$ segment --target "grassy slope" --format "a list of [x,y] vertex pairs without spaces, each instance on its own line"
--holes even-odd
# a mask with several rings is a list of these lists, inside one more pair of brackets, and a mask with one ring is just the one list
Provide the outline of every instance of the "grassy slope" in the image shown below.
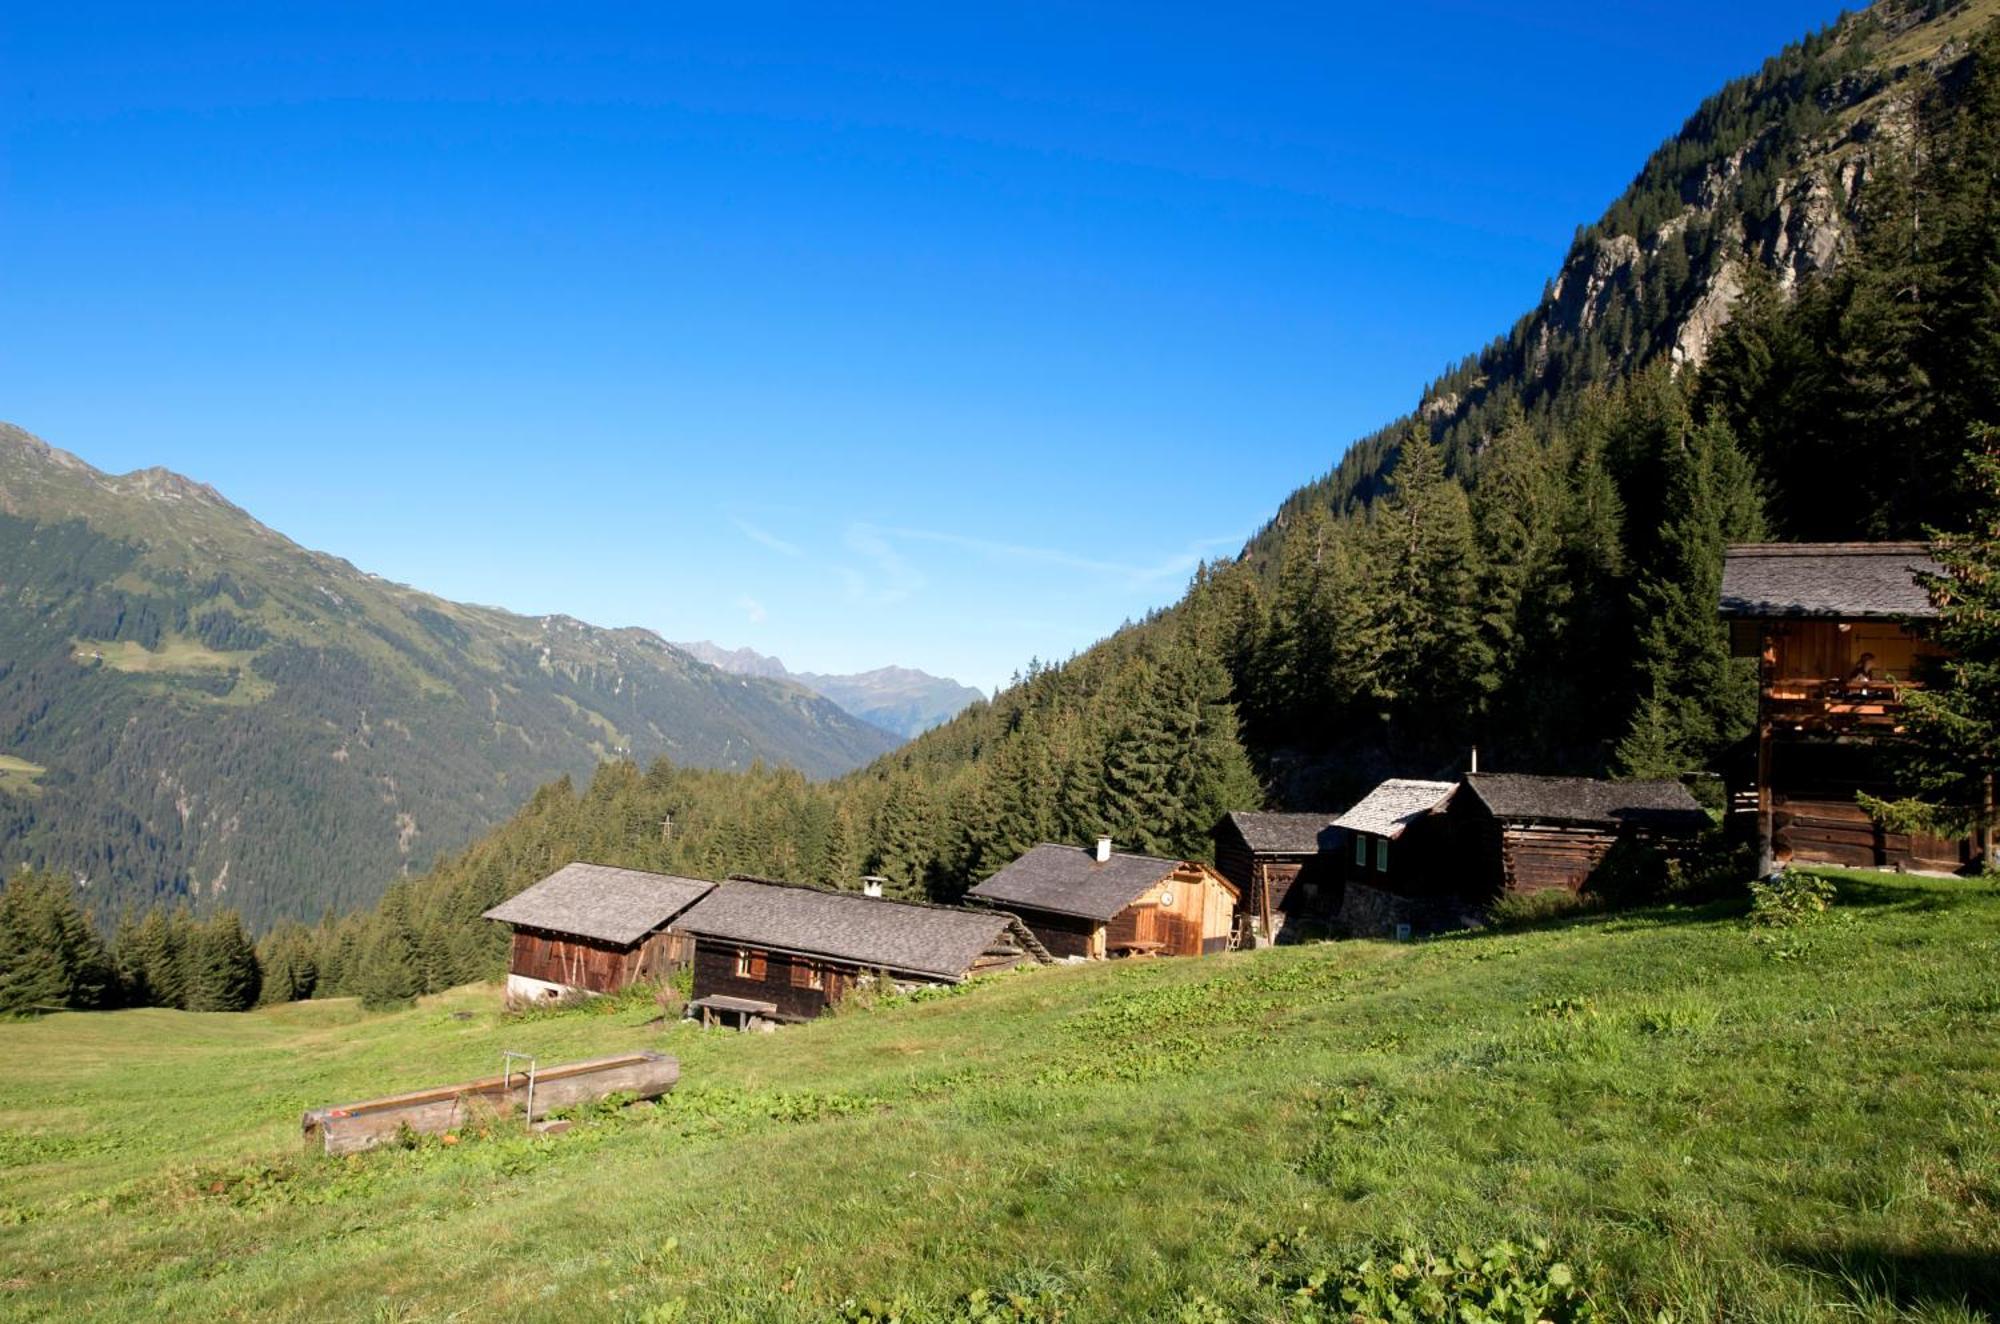
[[[1774,956],[1729,909],[1681,910],[1413,946],[1350,943],[1212,958],[1029,972],[933,1002],[860,1012],[762,1038],[646,1028],[643,1005],[506,1024],[489,989],[458,990],[401,1015],[365,1018],[348,1003],[307,1004],[230,1018],[143,1010],[0,1026],[0,1314],[31,1316],[620,1318],[684,1298],[691,1317],[817,1318],[850,1293],[946,1300],[976,1285],[1061,1281],[1076,1319],[1155,1315],[1197,1293],[1255,1316],[1275,1300],[1243,1267],[1267,1236],[1299,1228],[1329,1249],[1413,1237],[1444,1244],[1542,1232],[1593,1273],[1599,1299],[1627,1318],[1806,1317],[2000,1308],[2000,894],[1975,884],[1855,877],[1833,917]],[[681,1054],[685,1084],[662,1109],[587,1123],[563,1138],[483,1140],[333,1161],[296,1158],[292,1134],[303,1106],[489,1071],[503,1046],[558,1059],[652,1043]]]

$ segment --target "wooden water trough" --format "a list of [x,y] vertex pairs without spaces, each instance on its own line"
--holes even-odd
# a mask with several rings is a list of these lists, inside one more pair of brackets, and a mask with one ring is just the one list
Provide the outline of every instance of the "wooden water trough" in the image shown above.
[[679,1077],[677,1058],[646,1051],[554,1066],[542,1070],[514,1069],[497,1076],[338,1106],[307,1110],[302,1117],[302,1134],[307,1147],[332,1155],[355,1153],[395,1140],[405,1128],[415,1134],[441,1134],[480,1120],[517,1116],[530,1125],[550,1112],[626,1092],[640,1099],[655,1099],[672,1089]]

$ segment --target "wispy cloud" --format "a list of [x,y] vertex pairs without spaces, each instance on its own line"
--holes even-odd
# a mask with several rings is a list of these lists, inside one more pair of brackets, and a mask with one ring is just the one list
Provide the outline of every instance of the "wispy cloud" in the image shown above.
[[767,619],[768,614],[764,605],[754,597],[746,595],[738,599],[738,605],[743,611],[751,624],[761,624]]
[[906,600],[927,585],[927,577],[900,554],[883,530],[866,522],[849,525],[843,538],[846,548],[869,562],[869,573],[850,566],[837,568],[851,600],[872,605],[892,605]]
[[881,537],[953,547],[982,555],[992,561],[1039,564],[1065,568],[1142,588],[1186,577],[1203,560],[1224,549],[1233,550],[1243,544],[1243,536],[1221,536],[1193,540],[1181,550],[1157,562],[1146,564],[1093,558],[1062,549],[1004,542],[939,531],[907,528],[890,528],[876,531]]
[[737,530],[753,541],[775,552],[792,559],[803,559],[806,554],[803,548],[772,533],[740,517],[731,517],[731,522]]

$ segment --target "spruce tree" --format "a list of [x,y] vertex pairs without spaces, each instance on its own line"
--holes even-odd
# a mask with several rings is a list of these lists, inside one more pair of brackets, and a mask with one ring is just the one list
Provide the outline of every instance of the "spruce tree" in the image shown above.
[[377,932],[362,951],[353,981],[353,992],[358,995],[364,1008],[374,1011],[394,1010],[410,1005],[421,991],[421,979],[409,941],[400,928],[388,927]]

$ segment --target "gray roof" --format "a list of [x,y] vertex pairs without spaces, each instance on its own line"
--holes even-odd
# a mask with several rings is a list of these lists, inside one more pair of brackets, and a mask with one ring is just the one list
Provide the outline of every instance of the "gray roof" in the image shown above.
[[1941,567],[1922,542],[1892,543],[1764,544],[1736,545],[1727,550],[1720,596],[1720,614],[1727,618],[1921,618],[1935,615],[1935,609],[1916,577],[1919,573],[1941,573]]
[[1379,785],[1358,803],[1334,821],[1334,827],[1396,839],[1411,821],[1439,807],[1457,788],[1458,783],[1408,779],[1389,779]]
[[483,914],[485,918],[514,925],[579,936],[627,947],[662,927],[712,890],[715,884],[702,880],[578,862],[568,865]]
[[1103,921],[1113,918],[1147,890],[1163,881],[1184,866],[1181,861],[1114,852],[1106,863],[1098,864],[1094,850],[1044,843],[1032,848],[966,894],[987,903]]
[[1683,784],[1675,781],[1607,781],[1582,778],[1504,774],[1469,774],[1465,782],[1496,818],[1596,826],[1640,826],[1666,831],[1700,831],[1712,823]]
[[1334,815],[1330,813],[1306,813],[1234,811],[1225,816],[1225,823],[1232,826],[1252,852],[1260,854],[1310,855],[1334,848]]
[[[1015,916],[990,910],[917,904],[790,884],[733,878],[721,884],[683,916],[675,927],[697,937],[828,958],[867,968],[956,980],[964,978],[978,958],[1020,925]],[[1025,946],[1025,932],[1016,938]]]

